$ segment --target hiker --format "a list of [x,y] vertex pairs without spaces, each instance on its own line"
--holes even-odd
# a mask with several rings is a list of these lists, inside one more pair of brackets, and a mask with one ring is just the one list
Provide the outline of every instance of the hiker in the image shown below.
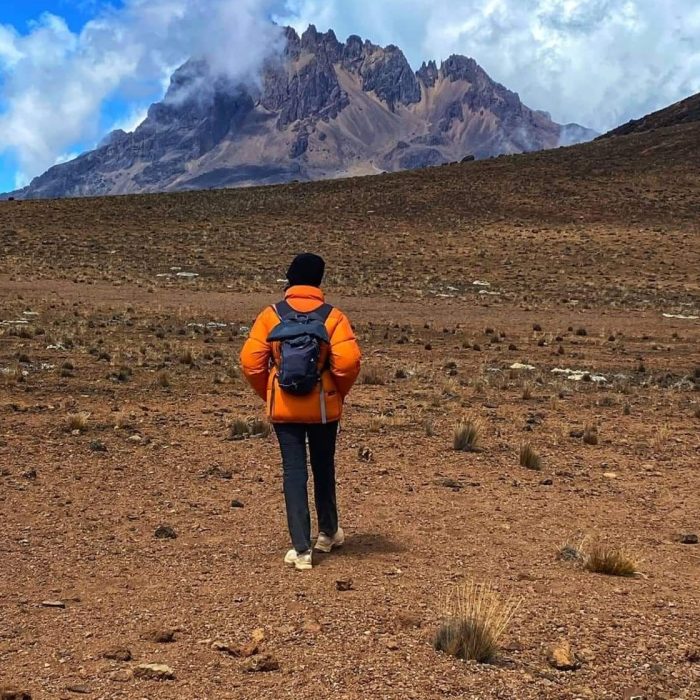
[[336,439],[344,401],[359,374],[361,355],[351,324],[341,311],[325,303],[324,293],[320,288],[325,269],[325,261],[319,255],[304,253],[295,257],[287,272],[287,284],[284,300],[263,310],[257,318],[241,351],[241,365],[248,382],[267,404],[267,414],[275,430],[281,450],[287,521],[293,547],[284,558],[285,563],[299,570],[312,569],[311,528],[307,488],[308,479],[306,446],[307,440],[314,481],[315,500],[319,529],[315,550],[326,553],[344,543],[344,531],[339,525],[336,501],[335,466]]

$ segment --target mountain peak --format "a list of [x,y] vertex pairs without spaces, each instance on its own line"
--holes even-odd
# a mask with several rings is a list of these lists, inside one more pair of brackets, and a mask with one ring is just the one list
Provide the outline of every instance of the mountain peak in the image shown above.
[[557,125],[543,112],[534,111],[522,104],[517,94],[492,80],[473,58],[453,54],[438,67],[435,61],[424,62],[415,73],[397,45],[379,46],[354,34],[341,43],[332,29],[322,33],[312,24],[300,35],[291,27],[283,28],[284,49],[266,60],[260,74],[241,84],[214,73],[204,59],[190,59],[174,72],[163,100],[150,107],[146,120],[132,134],[113,132],[97,149],[51,169],[33,181],[22,197],[48,197],[172,190],[271,183],[374,173],[435,165],[473,156],[480,158],[552,147],[593,136],[582,127]]

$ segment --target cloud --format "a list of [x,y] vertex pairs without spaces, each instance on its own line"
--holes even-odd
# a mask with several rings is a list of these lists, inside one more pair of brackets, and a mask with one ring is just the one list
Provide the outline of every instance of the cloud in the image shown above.
[[424,59],[445,59],[451,52],[473,56],[495,79],[518,92],[529,107],[550,111],[555,119],[564,123],[573,121],[603,131],[700,91],[700,4],[695,0],[465,0],[355,0],[351,3],[340,0],[290,0],[279,20],[293,22],[297,27],[313,21],[323,28],[334,27],[341,37],[354,32],[382,43],[395,43],[403,48],[414,67]]
[[24,35],[0,23],[0,151],[12,151],[24,179],[38,174],[81,144],[97,143],[105,131],[104,105],[117,98],[131,106],[133,116],[124,123],[132,127],[150,99],[161,97],[171,72],[190,56],[206,56],[217,71],[238,79],[253,77],[265,55],[279,44],[280,32],[269,20],[303,29],[312,21],[322,30],[333,28],[342,39],[353,33],[382,44],[395,43],[402,48],[415,68],[423,59],[443,59],[453,52],[473,56],[495,79],[517,92],[529,107],[549,111],[558,122],[577,122],[601,131],[700,91],[700,4],[695,0],[418,0],[136,0],[123,0],[121,8],[104,8],[76,34],[56,15],[43,14]]
[[271,0],[127,0],[119,9],[106,7],[78,33],[72,32],[62,18],[46,12],[32,23],[27,34],[20,34],[13,27],[0,25],[0,152],[10,150],[17,156],[23,185],[25,180],[44,171],[78,143],[95,143],[101,135],[101,106],[116,93],[143,109],[143,100],[157,90],[177,66],[193,55],[206,57],[216,73],[240,80],[256,73],[265,55],[279,44],[281,32],[269,20],[270,12],[278,4]]

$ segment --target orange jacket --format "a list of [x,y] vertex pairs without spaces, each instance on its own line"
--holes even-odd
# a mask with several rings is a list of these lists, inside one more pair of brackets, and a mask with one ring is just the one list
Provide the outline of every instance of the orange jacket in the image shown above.
[[[325,401],[325,416],[327,422],[337,421],[341,417],[344,399],[349,392],[359,374],[361,354],[352,328],[348,319],[339,309],[333,308],[325,324],[330,340],[329,347],[322,350],[319,367],[328,367],[321,374],[321,381],[310,395],[298,396],[285,392],[277,385],[275,365],[279,363],[279,343],[267,341],[269,334],[280,322],[274,309],[270,305],[259,314],[242,349],[240,359],[244,374],[253,388],[267,404],[267,414],[272,422],[323,423],[321,401]],[[308,286],[292,286],[285,294],[285,300],[298,312],[311,312],[325,302],[324,293],[319,288]]]

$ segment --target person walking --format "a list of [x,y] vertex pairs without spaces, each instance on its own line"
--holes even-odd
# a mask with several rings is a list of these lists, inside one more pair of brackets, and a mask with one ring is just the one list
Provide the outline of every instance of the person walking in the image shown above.
[[344,402],[360,371],[361,352],[349,320],[340,310],[326,303],[321,286],[326,264],[320,256],[305,252],[295,257],[287,272],[288,284],[283,301],[266,308],[259,314],[241,351],[241,365],[246,379],[261,398],[266,401],[268,417],[274,428],[281,450],[284,490],[288,527],[293,547],[284,558],[285,563],[299,570],[310,570],[313,565],[310,516],[308,500],[307,442],[314,482],[315,500],[319,531],[314,550],[327,553],[344,543],[344,533],[339,524],[336,496],[335,469],[336,440]]

